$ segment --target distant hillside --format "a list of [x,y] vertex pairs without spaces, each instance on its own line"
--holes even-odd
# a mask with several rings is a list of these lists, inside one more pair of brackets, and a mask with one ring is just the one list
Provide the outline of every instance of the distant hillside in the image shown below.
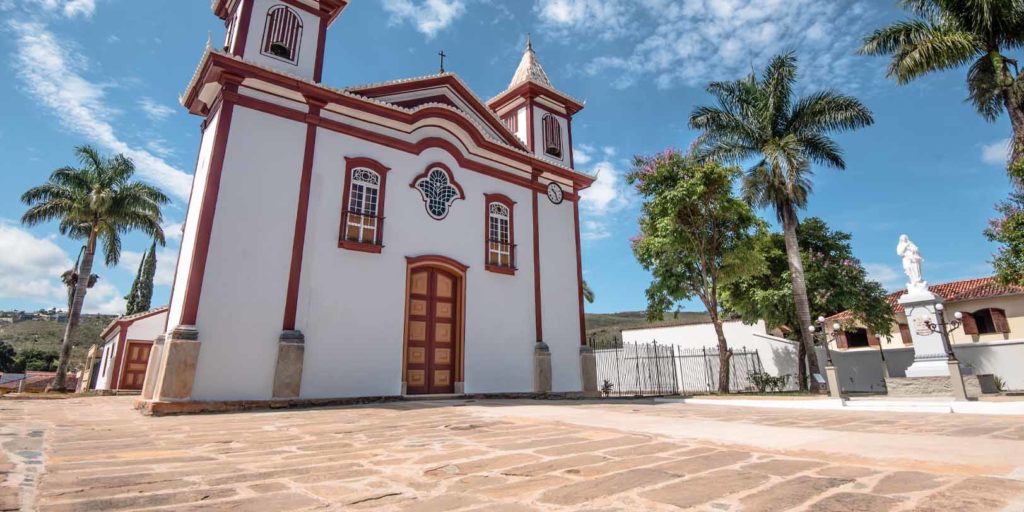
[[637,312],[633,311],[607,314],[586,314],[585,316],[588,339],[593,339],[596,347],[606,347],[617,346],[621,341],[621,331],[625,328],[645,328],[678,325],[685,325],[708,322],[710,317],[705,313],[688,312],[672,313],[666,313],[661,321],[653,322],[648,322],[645,312]]
[[[11,324],[0,324],[0,340],[8,343],[17,351],[28,349],[36,349],[46,351],[59,352],[61,343],[66,326],[65,322],[38,320],[28,320]],[[81,363],[84,359],[86,353],[91,345],[103,343],[99,335],[115,316],[107,315],[88,315],[83,317],[77,336],[78,340],[72,351],[72,366]]]

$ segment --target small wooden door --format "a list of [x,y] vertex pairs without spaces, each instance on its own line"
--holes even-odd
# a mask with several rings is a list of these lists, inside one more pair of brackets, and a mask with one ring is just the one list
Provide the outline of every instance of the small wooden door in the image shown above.
[[129,341],[127,344],[125,361],[123,374],[119,388],[130,390],[141,390],[143,386],[152,344],[144,342],[133,342]]
[[460,286],[457,276],[442,269],[430,267],[412,269],[410,274],[406,338],[406,390],[408,394],[454,394],[454,382],[457,357],[458,313]]

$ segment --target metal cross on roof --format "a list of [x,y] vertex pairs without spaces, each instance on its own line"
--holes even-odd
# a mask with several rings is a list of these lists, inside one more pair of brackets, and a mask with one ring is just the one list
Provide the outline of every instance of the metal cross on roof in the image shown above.
[[443,50],[438,53],[438,54],[440,58],[440,73],[444,73],[445,71],[444,64],[444,60],[447,56],[445,52]]

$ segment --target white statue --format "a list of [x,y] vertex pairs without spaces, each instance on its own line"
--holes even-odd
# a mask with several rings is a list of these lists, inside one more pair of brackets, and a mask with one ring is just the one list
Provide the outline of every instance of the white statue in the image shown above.
[[907,286],[908,292],[921,291],[927,291],[927,282],[924,281],[922,275],[922,265],[923,259],[920,254],[918,247],[905,234],[900,236],[899,244],[896,251],[898,255],[902,257],[903,267],[904,271],[909,279]]

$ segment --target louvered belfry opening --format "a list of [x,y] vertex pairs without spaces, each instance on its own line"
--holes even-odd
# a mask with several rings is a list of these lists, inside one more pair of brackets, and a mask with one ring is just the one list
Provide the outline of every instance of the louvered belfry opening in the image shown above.
[[277,5],[268,10],[263,40],[262,53],[297,65],[303,28],[301,19],[295,11],[284,5]]
[[548,154],[560,158],[562,157],[562,145],[561,128],[557,118],[551,114],[546,114],[542,119],[543,134],[545,151]]

